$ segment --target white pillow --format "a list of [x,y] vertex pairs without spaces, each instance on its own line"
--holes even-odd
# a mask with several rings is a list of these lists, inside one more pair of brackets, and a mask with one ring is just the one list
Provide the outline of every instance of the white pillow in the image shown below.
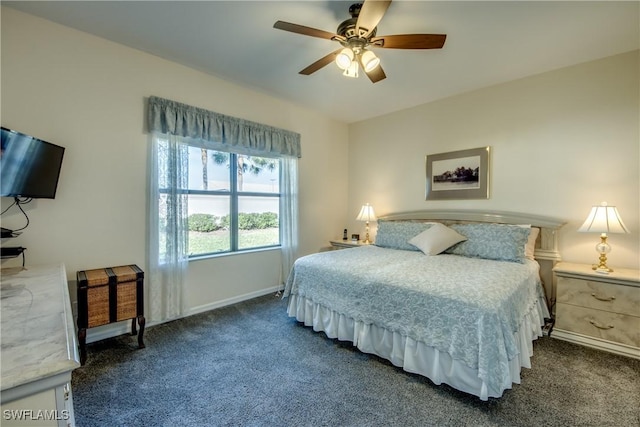
[[532,260],[535,260],[534,254],[535,250],[535,244],[538,236],[540,232],[540,228],[536,227],[533,227],[529,224],[523,224],[518,227],[526,228],[530,229],[530,231],[527,242],[525,243],[524,252],[525,258]]
[[440,223],[434,223],[430,228],[409,240],[409,243],[421,250],[426,255],[437,255],[450,247],[462,241],[467,240],[467,238],[454,230]]
[[540,231],[540,229],[536,227],[531,227],[530,232],[527,243],[525,245],[525,257],[528,259],[534,260],[535,244]]

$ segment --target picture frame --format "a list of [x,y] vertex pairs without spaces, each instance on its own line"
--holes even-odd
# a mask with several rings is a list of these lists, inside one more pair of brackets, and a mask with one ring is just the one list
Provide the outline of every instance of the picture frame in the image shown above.
[[426,155],[426,200],[451,200],[484,199],[489,199],[489,182],[490,166],[489,162],[490,152],[490,146],[435,154]]

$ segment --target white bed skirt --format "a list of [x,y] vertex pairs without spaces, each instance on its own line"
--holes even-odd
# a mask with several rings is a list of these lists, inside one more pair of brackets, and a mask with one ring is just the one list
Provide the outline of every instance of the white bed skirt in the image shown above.
[[501,397],[504,391],[511,388],[513,383],[520,384],[520,371],[522,367],[531,368],[530,359],[533,354],[533,341],[542,335],[541,328],[544,324],[544,317],[550,317],[544,299],[533,305],[522,321],[519,329],[514,335],[520,354],[510,361],[508,380],[498,387],[490,387],[478,377],[477,369],[469,367],[459,361],[452,359],[449,355],[423,343],[373,324],[367,324],[338,313],[298,295],[289,295],[288,315],[295,318],[306,326],[312,326],[314,331],[323,331],[329,338],[352,342],[362,352],[374,354],[388,360],[395,365],[409,372],[423,375],[438,385],[445,383],[457,389],[476,396],[485,401],[490,397]]

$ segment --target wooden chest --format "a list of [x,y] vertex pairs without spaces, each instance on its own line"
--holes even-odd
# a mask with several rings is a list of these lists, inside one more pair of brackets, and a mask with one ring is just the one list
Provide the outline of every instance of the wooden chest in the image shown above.
[[[132,319],[131,334],[138,335],[138,348],[144,348],[143,335],[145,321],[143,292],[144,272],[136,265],[121,266],[79,271],[77,272],[78,330],[78,337],[80,344],[80,353],[81,365],[86,361],[86,329],[120,321]],[[136,330],[136,320],[140,328],[139,334]]]

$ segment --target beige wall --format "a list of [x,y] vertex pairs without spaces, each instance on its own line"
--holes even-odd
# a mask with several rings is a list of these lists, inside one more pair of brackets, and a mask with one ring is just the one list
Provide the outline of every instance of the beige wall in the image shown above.
[[[300,255],[314,252],[347,226],[350,233],[365,231],[355,218],[362,203],[372,202],[378,214],[433,208],[461,208],[518,211],[563,218],[568,222],[560,234],[560,248],[566,261],[594,262],[597,236],[576,232],[592,205],[604,200],[617,205],[632,234],[610,236],[613,249],[609,265],[639,268],[639,162],[638,51],[472,92],[348,126],[292,104],[155,57],[2,6],[1,124],[67,147],[56,200],[36,200],[25,207],[32,223],[20,238],[1,242],[7,246],[26,246],[28,264],[64,262],[72,285],[76,270],[129,263],[145,265],[147,136],[145,132],[145,98],[154,95],[301,133],[303,154],[300,164]],[[196,261],[190,264],[188,302],[194,313],[272,290],[278,283],[279,251],[268,251]],[[424,198],[424,155],[486,145],[493,147],[490,200],[425,202]],[[14,208],[2,217],[3,225],[13,229],[23,225],[23,217]],[[2,262],[3,267],[18,263],[18,259]],[[12,201],[3,197],[3,209]]]
[[[67,147],[56,200],[36,200],[25,206],[31,222],[28,229],[17,239],[3,239],[2,245],[27,247],[27,264],[64,263],[72,283],[77,270],[133,263],[145,266],[147,136],[145,129],[145,97],[155,95],[226,114],[301,133],[303,158],[299,161],[300,219],[300,254],[315,252],[344,228],[347,196],[347,126],[299,106],[231,84],[211,76],[147,54],[7,8],[2,6],[1,49],[1,124]],[[214,258],[192,262],[189,267],[188,302],[195,312],[268,291],[279,285],[279,250]],[[14,208],[2,217],[3,226],[19,229],[25,218]],[[3,267],[20,263],[15,259],[1,262]],[[12,200],[4,197],[2,203],[3,210]]]
[[[640,204],[639,101],[639,53],[635,51],[479,90],[354,124],[349,127],[349,200],[348,207],[350,226],[363,232],[363,227],[354,220],[362,203],[371,202],[378,214],[427,209],[466,208],[524,212],[560,218],[568,223],[560,230],[559,241],[561,252],[565,261],[588,263],[597,261],[595,245],[599,240],[598,235],[577,232],[592,206],[603,201],[616,205],[631,234],[612,234],[608,239],[613,249],[609,256],[609,266],[640,268],[639,208]],[[491,145],[491,195],[488,200],[450,201],[425,201],[425,155],[479,147]]]

